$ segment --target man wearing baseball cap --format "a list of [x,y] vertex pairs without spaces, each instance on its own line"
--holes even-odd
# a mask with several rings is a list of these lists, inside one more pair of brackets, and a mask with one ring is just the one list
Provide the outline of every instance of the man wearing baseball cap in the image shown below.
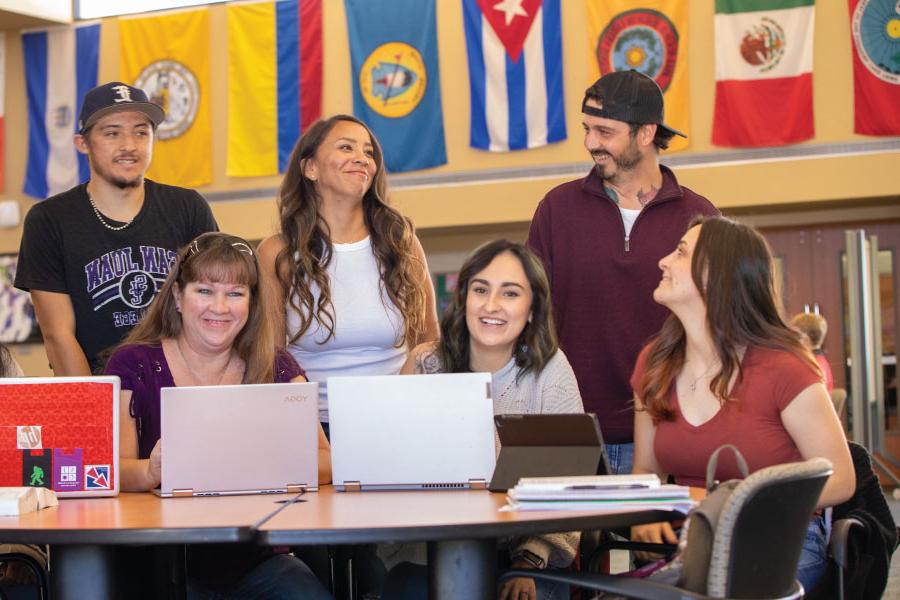
[[195,191],[161,184],[143,178],[151,162],[156,127],[166,118],[162,107],[149,101],[144,91],[120,82],[111,82],[90,90],[84,97],[74,141],[77,151],[88,156],[91,180],[33,206],[26,216],[14,286],[30,292],[50,363],[56,375],[87,375],[101,367],[100,352],[118,343],[140,319],[167,275],[176,251],[201,233],[218,229],[207,202]]
[[660,280],[659,260],[674,250],[693,216],[718,214],[718,210],[706,199],[679,184],[671,170],[659,164],[658,155],[675,135],[685,135],[665,125],[663,95],[655,81],[635,70],[607,73],[586,90],[582,104],[584,143],[595,164],[586,177],[560,185],[548,193],[539,205],[531,223],[528,244],[541,256],[551,282],[553,303],[560,344],[573,366],[586,410],[597,414],[614,472],[630,474],[633,454],[633,393],[629,381],[640,348],[660,329],[668,311],[653,301],[652,294]]

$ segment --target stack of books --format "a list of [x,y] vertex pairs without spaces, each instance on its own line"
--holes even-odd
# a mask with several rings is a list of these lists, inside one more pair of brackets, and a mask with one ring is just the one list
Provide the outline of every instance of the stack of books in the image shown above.
[[690,487],[662,484],[655,474],[635,475],[618,475],[522,478],[515,487],[507,492],[508,510],[583,510],[642,509],[676,511],[686,514],[695,505],[690,496]]

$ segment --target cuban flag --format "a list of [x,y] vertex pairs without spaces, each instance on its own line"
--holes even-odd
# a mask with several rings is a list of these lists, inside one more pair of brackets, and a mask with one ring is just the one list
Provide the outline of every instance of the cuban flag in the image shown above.
[[58,27],[23,33],[22,40],[26,78],[29,125],[29,142],[27,168],[23,192],[29,195],[41,199],[63,192],[89,179],[90,173],[87,159],[75,150],[73,136],[77,131],[77,123],[83,97],[89,90],[97,85],[99,53],[100,23]]
[[465,30],[470,80],[471,124],[470,145],[479,149],[493,151],[507,151],[538,147],[566,139],[564,103],[560,8],[560,0],[463,0]]

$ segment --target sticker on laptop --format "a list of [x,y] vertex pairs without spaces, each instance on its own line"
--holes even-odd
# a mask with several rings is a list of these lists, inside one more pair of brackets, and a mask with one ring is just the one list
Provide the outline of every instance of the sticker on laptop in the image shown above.
[[52,465],[52,454],[50,449],[44,449],[40,450],[26,450],[22,451],[22,485],[33,487],[50,487],[51,483]]
[[17,448],[21,450],[42,449],[42,437],[41,426],[17,426]]
[[85,482],[84,489],[91,490],[110,489],[110,465],[85,465],[84,469],[85,477]]
[[83,450],[80,448],[76,448],[71,452],[67,452],[62,449],[54,448],[52,464],[53,468],[52,489],[56,491],[79,491],[83,489]]

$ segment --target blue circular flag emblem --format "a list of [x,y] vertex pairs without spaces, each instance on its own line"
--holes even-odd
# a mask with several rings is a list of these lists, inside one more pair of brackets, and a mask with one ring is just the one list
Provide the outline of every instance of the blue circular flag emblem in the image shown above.
[[855,9],[851,21],[852,34],[861,61],[870,72],[883,81],[894,84],[900,84],[900,8],[896,0],[860,0]]

